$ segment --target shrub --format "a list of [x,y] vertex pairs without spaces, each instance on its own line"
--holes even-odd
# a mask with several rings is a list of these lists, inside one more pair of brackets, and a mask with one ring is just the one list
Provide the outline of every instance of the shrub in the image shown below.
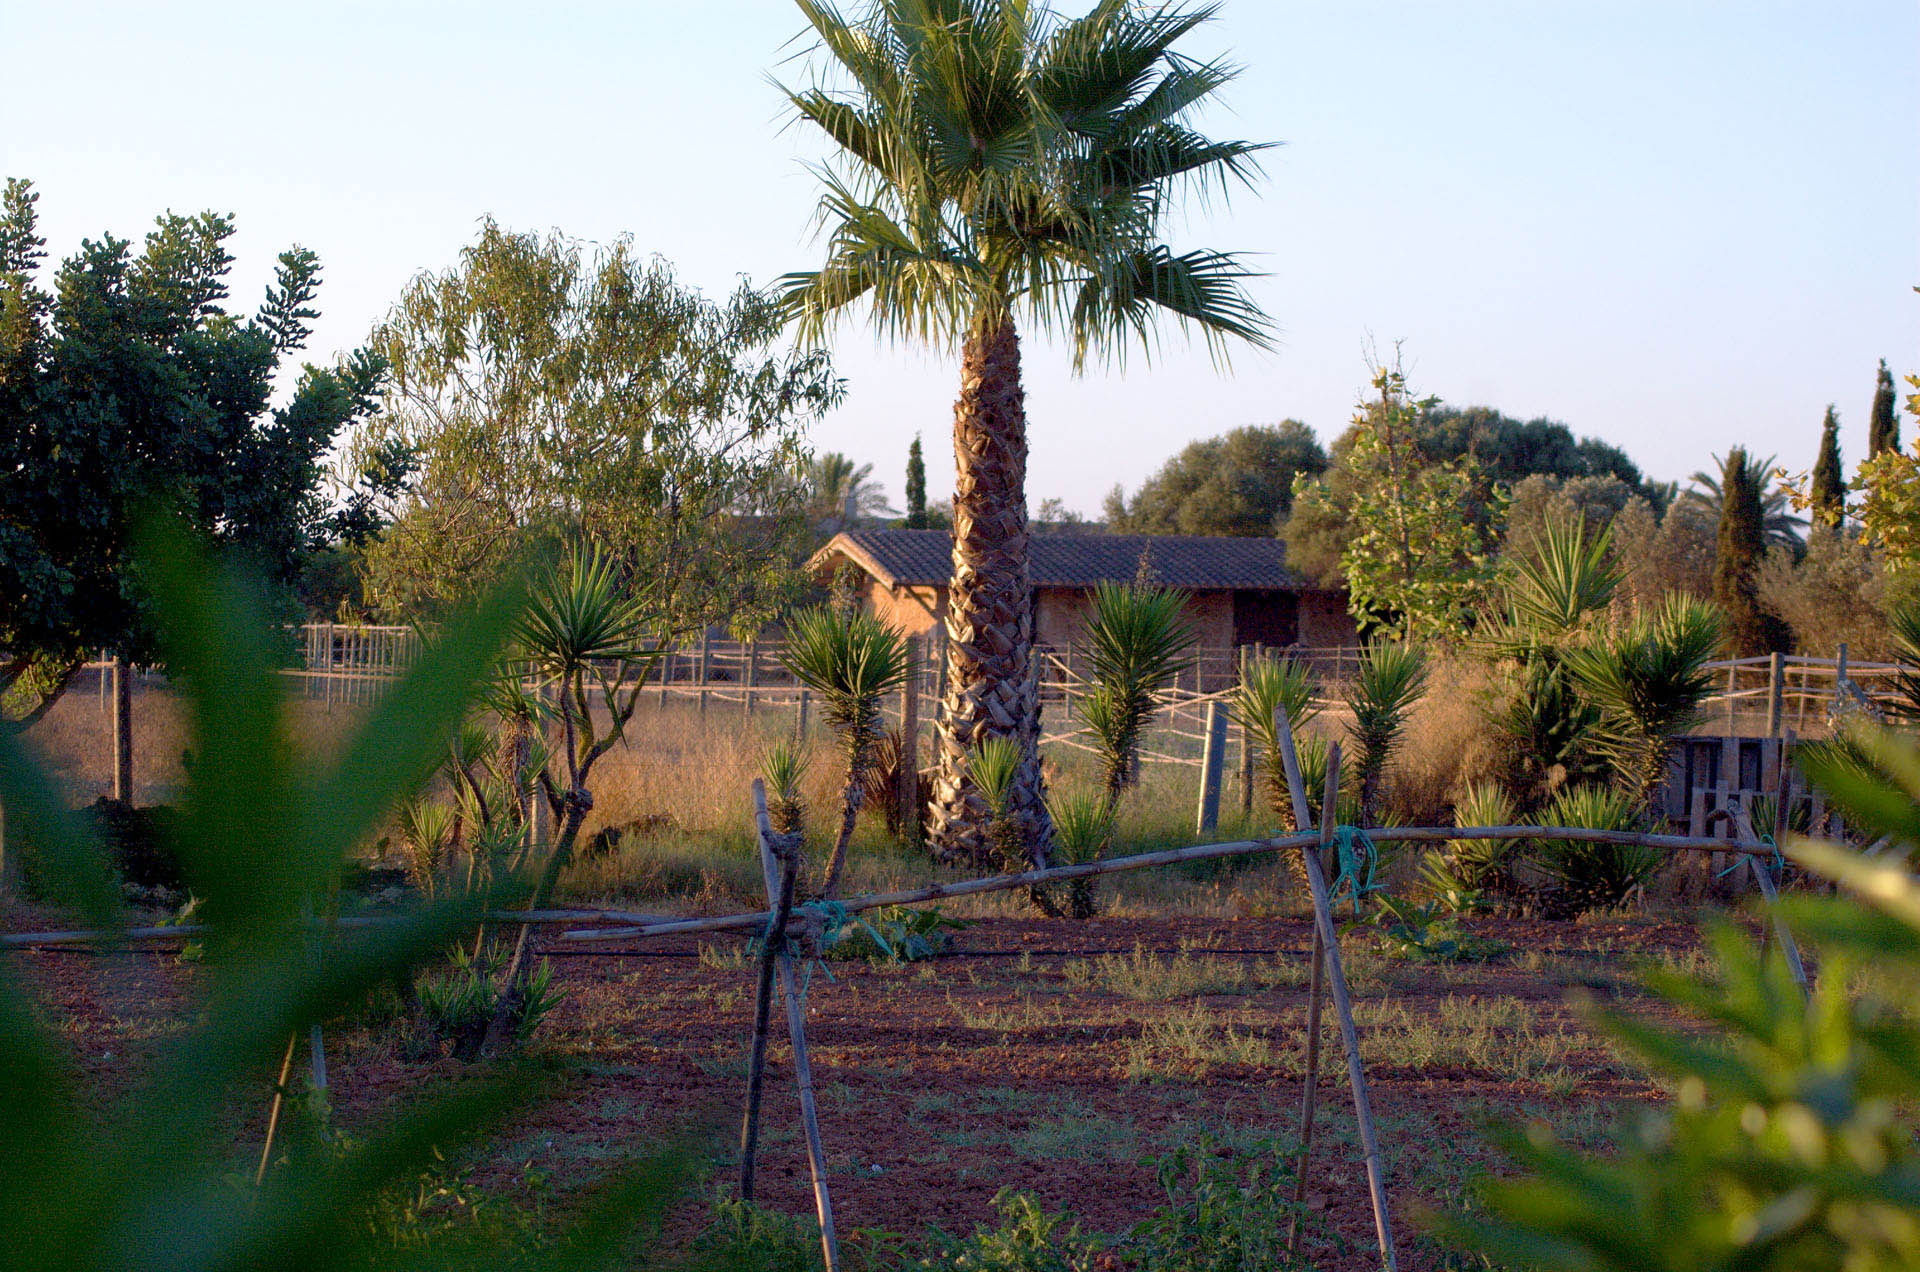
[[[1512,891],[1512,880],[1506,864],[1514,842],[1506,839],[1459,839],[1450,841],[1444,850],[1428,854],[1422,864],[1421,881],[1431,900],[1452,913],[1487,909],[1495,895]],[[1483,782],[1470,785],[1455,807],[1457,826],[1513,826],[1516,814],[1513,801],[1497,782]]]
[[[1089,863],[1105,855],[1113,835],[1114,811],[1110,802],[1100,793],[1085,792],[1071,795],[1056,793],[1049,796],[1049,809],[1055,832],[1055,863],[1065,865]],[[1097,911],[1095,896],[1096,878],[1069,880],[1065,885],[1067,896],[1065,910],[1068,916],[1077,919],[1091,918]]]
[[[1623,903],[1665,864],[1665,855],[1657,848],[1596,843],[1580,840],[1540,840],[1531,861],[1554,882],[1545,899],[1551,917],[1572,917],[1589,910],[1613,908]],[[1631,798],[1605,787],[1580,786],[1559,793],[1538,820],[1538,825],[1626,831],[1643,830],[1643,822]]]
[[[1711,937],[1720,975],[1708,982],[1668,973],[1649,976],[1654,992],[1693,1019],[1676,1026],[1604,1012],[1607,1031],[1673,1085],[1674,1099],[1624,1125],[1615,1144],[1594,1155],[1561,1145],[1544,1126],[1500,1135],[1519,1171],[1483,1181],[1475,1210],[1440,1215],[1432,1225],[1447,1241],[1508,1265],[1634,1272],[1857,1270],[1879,1272],[1920,1267],[1920,1143],[1913,1110],[1920,1105],[1920,1033],[1908,989],[1920,975],[1920,887],[1903,866],[1866,859],[1833,845],[1801,841],[1786,850],[1812,872],[1841,884],[1851,897],[1791,897],[1781,910],[1802,937],[1818,944],[1820,977],[1810,1001],[1795,984],[1777,944],[1764,956],[1745,932],[1723,925]],[[1883,761],[1876,773],[1814,763],[1815,777],[1869,835],[1920,842],[1920,754],[1912,740],[1867,734],[1862,745]]]
[[1118,585],[1103,582],[1097,586],[1084,631],[1092,672],[1092,687],[1081,700],[1081,716],[1101,758],[1105,788],[1112,799],[1137,780],[1139,738],[1159,709],[1158,695],[1172,685],[1180,673],[1193,665],[1188,653],[1198,637],[1183,616],[1187,602],[1185,593],[1141,583]]
[[912,1266],[925,1272],[1094,1272],[1103,1242],[1085,1232],[1064,1213],[1048,1213],[1032,1195],[1004,1187],[993,1200],[1001,1222],[995,1229],[979,1227],[967,1238],[954,1238],[936,1230],[931,1236],[932,1253]]
[[805,812],[803,787],[812,754],[804,744],[782,739],[768,749],[760,771],[767,794],[769,820],[773,830],[780,835],[803,835]]
[[1315,683],[1310,669],[1305,664],[1285,658],[1249,660],[1242,668],[1241,677],[1228,704],[1231,717],[1260,748],[1260,772],[1270,806],[1283,828],[1295,829],[1292,804],[1284,767],[1275,715],[1284,706],[1298,745],[1304,740],[1303,729],[1318,711],[1314,698]]
[[1347,704],[1355,719],[1349,727],[1354,743],[1354,763],[1362,817],[1371,820],[1377,810],[1378,789],[1389,756],[1398,743],[1410,709],[1426,691],[1427,666],[1424,651],[1415,646],[1376,642],[1362,654],[1358,671],[1347,693]]
[[953,933],[972,926],[971,921],[948,915],[936,906],[919,909],[902,906],[881,907],[858,917],[827,950],[827,957],[903,963],[920,961],[944,954],[952,947]]
[[1143,1272],[1276,1272],[1308,1265],[1286,1255],[1287,1234],[1291,1221],[1299,1218],[1289,1196],[1292,1184],[1291,1167],[1278,1143],[1264,1140],[1240,1152],[1231,1152],[1208,1134],[1156,1160],[1156,1174],[1167,1199],[1154,1213],[1131,1230],[1124,1244]]
[[1565,662],[1580,687],[1603,711],[1602,749],[1612,763],[1625,789],[1644,806],[1665,779],[1672,737],[1691,728],[1713,683],[1705,665],[1714,658],[1721,642],[1723,625],[1719,611],[1710,604],[1677,595],[1668,597],[1651,617],[1639,617],[1612,635],[1565,651]]
[[[455,949],[446,968],[422,975],[415,988],[417,1010],[403,1048],[410,1058],[421,1059],[444,1052],[469,1063],[479,1058],[490,1022],[499,1004],[499,989],[489,972],[463,951]],[[511,1008],[508,1023],[511,1037],[517,1042],[525,1042],[562,997],[552,986],[552,968],[544,958],[535,965]]]

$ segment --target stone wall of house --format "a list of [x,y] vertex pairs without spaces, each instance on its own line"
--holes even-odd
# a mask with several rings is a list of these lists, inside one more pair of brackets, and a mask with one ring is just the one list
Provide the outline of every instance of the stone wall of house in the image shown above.
[[917,636],[932,630],[944,618],[945,588],[919,587],[900,587],[897,592],[869,577],[865,598],[868,608],[878,617],[904,635]]
[[1359,644],[1357,629],[1347,607],[1347,598],[1343,593],[1327,591],[1307,591],[1299,594],[1299,645],[1310,648],[1351,647]]

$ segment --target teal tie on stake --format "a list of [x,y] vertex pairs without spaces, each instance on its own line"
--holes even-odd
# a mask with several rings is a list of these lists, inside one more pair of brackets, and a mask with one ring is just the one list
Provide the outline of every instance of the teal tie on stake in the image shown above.
[[1382,890],[1383,886],[1374,881],[1379,856],[1377,849],[1363,829],[1348,824],[1335,827],[1338,871],[1331,890],[1330,904],[1337,904],[1344,886],[1351,898],[1354,916],[1359,916],[1361,899],[1368,894]]
[[[1784,875],[1785,864],[1784,859],[1771,833],[1761,833],[1758,840],[1772,849],[1771,859],[1764,868],[1768,870],[1776,885]],[[1739,868],[1745,856],[1752,855],[1743,853],[1736,857],[1734,862],[1717,873],[1715,878],[1724,878]]]

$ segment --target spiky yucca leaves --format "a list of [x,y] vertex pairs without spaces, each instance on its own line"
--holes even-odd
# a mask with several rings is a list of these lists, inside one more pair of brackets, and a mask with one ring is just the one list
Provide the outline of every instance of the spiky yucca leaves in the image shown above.
[[[1812,874],[1838,883],[1848,896],[1787,898],[1781,911],[1817,958],[1820,973],[1810,1002],[1795,984],[1777,944],[1763,956],[1748,932],[1722,925],[1710,940],[1720,968],[1708,981],[1657,974],[1652,989],[1689,1018],[1674,1026],[1607,1010],[1600,1015],[1607,1031],[1664,1079],[1675,1096],[1625,1125],[1617,1143],[1590,1154],[1561,1145],[1541,1128],[1502,1136],[1516,1167],[1488,1176],[1475,1213],[1443,1215],[1435,1225],[1445,1241],[1505,1266],[1588,1269],[1592,1272],[1803,1272],[1807,1269],[1882,1271],[1920,1267],[1920,1092],[1920,1025],[1911,1008],[1920,987],[1920,891],[1907,866],[1796,838],[1785,850]],[[1881,756],[1879,773],[1840,768],[1817,778],[1866,835],[1920,843],[1920,755],[1911,739],[1883,736],[1865,746]]]
[[881,810],[889,838],[902,842],[917,842],[919,830],[916,812],[916,825],[903,823],[900,794],[902,784],[906,777],[907,751],[905,739],[900,729],[888,729],[877,740],[867,766],[863,789],[863,805],[872,805]]
[[[1627,900],[1668,862],[1662,849],[1549,838],[1535,843],[1531,862],[1555,881],[1546,901],[1549,917],[1568,918],[1590,910],[1615,908]],[[1537,819],[1538,825],[1640,832],[1646,827],[1639,808],[1631,796],[1604,786],[1578,786],[1560,791]]]
[[[1049,794],[1049,805],[1056,835],[1056,864],[1078,864],[1099,860],[1111,845],[1114,828],[1114,808],[1102,792],[1063,793],[1056,791]],[[1094,879],[1069,880],[1065,885],[1066,903],[1061,907],[1050,894],[1044,903],[1036,897],[1036,904],[1049,914],[1062,909],[1067,917],[1079,920],[1091,918],[1097,913]]]
[[[1515,841],[1505,839],[1461,839],[1449,841],[1443,850],[1429,853],[1422,864],[1421,882],[1432,901],[1452,913],[1489,909],[1495,896],[1510,889],[1506,863]],[[1515,802],[1498,782],[1485,781],[1470,784],[1455,805],[1455,824],[1462,827],[1504,826],[1517,824]]]
[[787,275],[779,283],[802,340],[815,341],[864,303],[875,331],[960,354],[961,384],[952,431],[957,462],[946,684],[932,813],[935,851],[949,861],[975,854],[986,812],[965,778],[969,749],[984,735],[1013,736],[1024,752],[1013,801],[1037,853],[1050,842],[1037,747],[1038,699],[1031,659],[1032,611],[1025,485],[1028,446],[1017,322],[1066,337],[1076,368],[1090,360],[1116,360],[1135,339],[1149,349],[1160,316],[1200,332],[1219,355],[1229,341],[1270,342],[1270,323],[1245,289],[1246,267],[1232,255],[1206,250],[1175,252],[1163,239],[1184,191],[1217,197],[1254,174],[1254,143],[1212,140],[1195,131],[1198,117],[1235,71],[1222,60],[1199,61],[1174,51],[1176,43],[1211,16],[1211,9],[1105,2],[1074,18],[1025,0],[872,0],[845,14],[821,0],[799,0],[824,52],[815,85],[788,94],[798,116],[821,129],[838,149],[820,174],[827,258],[820,268]]
[[845,614],[826,608],[818,608],[798,614],[789,625],[788,641],[782,657],[787,668],[820,698],[823,719],[841,738],[847,766],[839,831],[821,886],[822,897],[834,897],[864,793],[868,765],[882,730],[882,695],[903,683],[907,673],[906,645],[898,632],[864,610]]
[[435,901],[445,889],[445,874],[454,852],[459,832],[457,813],[451,806],[435,801],[414,801],[402,806],[396,824],[402,859],[408,878],[426,899]]
[[1895,698],[1888,705],[1888,716],[1892,721],[1908,725],[1920,724],[1920,598],[1904,597],[1889,610],[1888,619],[1894,658],[1903,667],[1895,676]]
[[1194,664],[1189,653],[1198,637],[1184,617],[1188,598],[1183,592],[1145,584],[1100,583],[1083,631],[1088,646],[1092,688],[1081,700],[1082,719],[1102,760],[1104,788],[1112,801],[1138,779],[1140,738],[1159,709],[1158,697]]
[[1590,534],[1583,516],[1568,520],[1550,519],[1528,545],[1528,550],[1507,566],[1501,588],[1502,607],[1488,635],[1503,651],[1522,653],[1544,644],[1555,645],[1578,633],[1611,603],[1624,575],[1612,552],[1611,526]]
[[1380,785],[1388,759],[1400,740],[1409,711],[1426,692],[1427,665],[1424,651],[1416,646],[1376,642],[1363,651],[1356,674],[1348,688],[1346,702],[1354,718],[1348,729],[1354,742],[1355,775],[1358,783],[1361,814],[1369,823],[1376,817]]
[[802,743],[783,739],[773,744],[763,759],[761,773],[768,797],[769,822],[775,832],[784,836],[804,835],[805,806],[801,787],[811,763],[811,751]]
[[[1287,657],[1275,659],[1250,659],[1242,665],[1240,678],[1228,703],[1229,715],[1259,747],[1259,770],[1271,809],[1285,830],[1297,829],[1282,758],[1277,717],[1283,707],[1294,731],[1302,730],[1320,709],[1315,701],[1316,681],[1307,665]],[[1310,791],[1320,789],[1309,782]]]
[[[140,575],[155,586],[155,617],[175,680],[186,696],[195,763],[185,782],[175,841],[207,928],[204,960],[180,988],[194,1000],[159,1040],[137,1083],[100,1085],[42,1016],[17,960],[0,958],[0,1247],[4,1271],[301,1268],[311,1272],[447,1262],[470,1266],[584,1266],[582,1243],[603,1252],[659,1218],[669,1195],[658,1184],[610,1188],[574,1222],[572,1236],[534,1250],[515,1231],[513,1247],[396,1249],[375,1219],[384,1204],[497,1118],[524,1108],[533,1088],[523,1071],[419,1091],[356,1124],[353,1138],[278,1160],[257,1193],[233,1180],[236,1126],[255,1137],[261,1120],[236,1121],[236,1111],[262,1106],[288,1040],[364,1007],[368,994],[435,956],[477,919],[466,903],[425,905],[376,925],[338,929],[319,943],[300,917],[309,900],[336,885],[345,862],[427,779],[512,626],[517,601],[498,595],[473,616],[452,620],[334,757],[309,765],[285,746],[288,710],[274,664],[276,641],[257,590],[214,569],[182,543],[164,539]],[[85,923],[113,934],[127,923],[109,859],[14,735],[0,730],[0,798],[8,817],[9,847],[31,856],[36,876],[77,907]]]
[[1016,871],[1027,868],[1026,846],[1018,821],[1010,816],[1011,795],[1018,773],[1021,756],[1017,743],[1005,737],[988,737],[977,744],[970,757],[969,776],[987,803],[990,812],[989,837],[995,848],[1001,869]]
[[1720,612],[1708,603],[1675,594],[1668,596],[1652,617],[1639,616],[1620,630],[1565,652],[1565,662],[1581,689],[1603,712],[1600,747],[1615,769],[1623,788],[1641,807],[1647,807],[1665,779],[1672,737],[1691,729],[1713,684],[1705,666],[1717,655],[1723,633]]

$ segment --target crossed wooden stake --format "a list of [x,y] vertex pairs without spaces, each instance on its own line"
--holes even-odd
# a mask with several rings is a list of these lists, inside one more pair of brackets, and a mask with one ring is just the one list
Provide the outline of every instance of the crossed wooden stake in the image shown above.
[[[761,955],[748,1069],[748,1089],[742,1129],[739,1192],[742,1201],[752,1201],[772,989],[777,974],[785,1006],[826,1272],[838,1272],[841,1266],[804,1031],[804,1008],[798,993],[788,936],[799,857],[799,844],[772,832],[763,782],[752,784],[758,847],[772,916]],[[1398,1272],[1379,1146],[1321,857],[1336,835],[1341,756],[1337,742],[1330,747],[1327,783],[1323,798],[1318,850],[1301,850],[1315,917],[1308,1008],[1306,1078],[1302,1098],[1300,1142],[1295,1172],[1294,1214],[1288,1233],[1288,1253],[1296,1252],[1315,1117],[1323,1002],[1330,990],[1344,1047],[1380,1252],[1386,1272]],[[1290,723],[1284,709],[1276,713],[1277,730],[1297,825],[1303,829],[1313,824]]]

